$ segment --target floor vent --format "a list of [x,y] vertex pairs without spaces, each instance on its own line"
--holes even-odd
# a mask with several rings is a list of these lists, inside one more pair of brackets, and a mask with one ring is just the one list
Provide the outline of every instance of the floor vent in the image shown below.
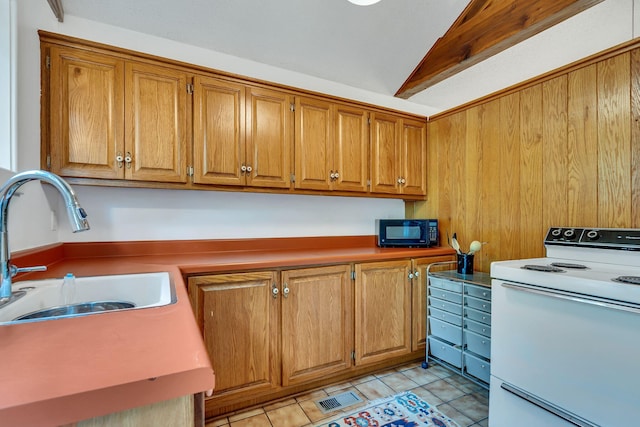
[[363,401],[358,395],[352,392],[345,392],[340,394],[326,397],[315,402],[316,404],[323,414],[329,413],[341,408],[349,406]]

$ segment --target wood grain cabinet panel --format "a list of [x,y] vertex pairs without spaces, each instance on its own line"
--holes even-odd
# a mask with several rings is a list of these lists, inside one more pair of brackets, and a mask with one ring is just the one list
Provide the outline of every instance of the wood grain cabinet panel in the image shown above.
[[293,385],[320,379],[328,375],[345,371],[353,365],[351,357],[353,346],[353,285],[350,277],[351,269],[350,265],[334,266],[282,271],[282,346],[283,386]]
[[199,184],[246,185],[246,175],[242,169],[243,164],[246,169],[245,121],[245,97],[246,89],[244,85],[203,76],[196,76],[194,80],[194,140],[193,144],[194,158],[194,182]]
[[356,274],[355,287],[355,365],[362,365],[379,362],[389,358],[411,353],[411,287],[409,277],[411,270],[411,261],[407,260],[393,261],[356,264],[355,269]]
[[49,72],[50,101],[48,108],[50,115],[49,125],[50,139],[50,170],[62,176],[112,179],[124,178],[124,168],[116,162],[116,153],[124,151],[124,61],[117,58],[54,45],[49,52],[50,63]]
[[272,297],[273,288],[277,285],[277,273],[269,271],[262,272],[214,275],[193,277],[188,280],[189,292],[194,308],[196,319],[203,333],[204,342],[209,354],[216,377],[216,388],[212,399],[221,401],[242,398],[247,395],[274,390],[280,385],[279,316],[279,299]]
[[142,63],[128,62],[125,66],[125,128],[126,134],[125,153],[125,178],[133,180],[187,183],[187,142],[191,136],[191,127],[188,123],[188,113],[187,82],[192,80],[186,73],[176,70]]
[[295,172],[296,178],[295,187],[301,189],[330,191],[334,190],[360,192],[367,192],[369,150],[368,145],[368,114],[366,110],[315,98],[299,97],[296,100],[295,155]]
[[375,193],[418,195],[426,196],[426,122],[406,119],[399,116],[377,113],[372,113],[371,118],[371,191]]
[[248,110],[247,121],[246,161],[251,170],[247,170],[247,185],[256,187],[289,188],[291,184],[293,133],[293,97],[287,93],[269,89],[249,87],[247,91],[247,106]]
[[49,114],[51,171],[63,176],[106,179],[120,179],[157,182],[187,183],[187,144],[191,134],[188,118],[190,110],[187,100],[187,82],[190,78],[186,73],[163,67],[123,60],[107,55],[66,47],[52,46],[49,51],[50,63],[49,87],[50,91],[48,108]]

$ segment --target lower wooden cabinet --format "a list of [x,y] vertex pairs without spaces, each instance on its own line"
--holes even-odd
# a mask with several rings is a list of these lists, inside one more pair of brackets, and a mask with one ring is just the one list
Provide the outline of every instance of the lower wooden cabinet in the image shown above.
[[215,394],[206,401],[206,415],[210,417],[302,391],[336,379],[346,379],[388,366],[423,357],[426,338],[426,265],[444,257],[401,260],[250,272],[193,276],[188,279],[189,295],[211,359],[216,378]]
[[352,364],[353,334],[353,318],[352,314],[353,296],[350,265],[335,266],[286,271],[282,272],[282,352],[283,386],[293,385],[319,379],[350,368]]
[[355,285],[355,332],[356,336],[355,359],[357,365],[379,362],[391,357],[404,355],[411,352],[411,291],[409,275],[412,267],[411,260],[392,261],[356,264],[355,269],[356,278]]
[[274,289],[277,289],[277,273],[272,271],[261,272],[212,275],[189,278],[189,291],[195,311],[196,319],[203,333],[203,338],[211,360],[216,378],[215,397],[241,397],[249,393],[257,393],[273,391],[280,385],[279,315],[280,311],[279,299],[274,298]]

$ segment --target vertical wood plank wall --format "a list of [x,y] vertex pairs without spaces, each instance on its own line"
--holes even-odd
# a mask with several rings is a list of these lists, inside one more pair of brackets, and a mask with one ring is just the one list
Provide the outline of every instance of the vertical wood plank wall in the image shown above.
[[447,233],[456,232],[464,250],[473,239],[488,242],[476,256],[475,270],[489,272],[491,261],[544,256],[543,238],[549,226],[616,227],[640,228],[640,47],[640,41],[578,64],[526,83],[520,87],[432,118],[428,121],[428,201],[407,206],[407,215],[439,219],[442,245],[447,245]]

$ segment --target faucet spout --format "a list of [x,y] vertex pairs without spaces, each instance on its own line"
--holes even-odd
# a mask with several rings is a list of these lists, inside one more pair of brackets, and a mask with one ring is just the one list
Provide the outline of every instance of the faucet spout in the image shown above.
[[18,189],[27,182],[37,180],[51,184],[60,194],[64,201],[73,232],[84,231],[90,228],[86,218],[87,214],[80,205],[74,191],[69,184],[57,175],[47,171],[39,170],[32,170],[13,175],[0,189],[0,302],[5,301],[11,298],[11,278],[21,270],[11,265],[8,240],[8,210],[11,199]]

